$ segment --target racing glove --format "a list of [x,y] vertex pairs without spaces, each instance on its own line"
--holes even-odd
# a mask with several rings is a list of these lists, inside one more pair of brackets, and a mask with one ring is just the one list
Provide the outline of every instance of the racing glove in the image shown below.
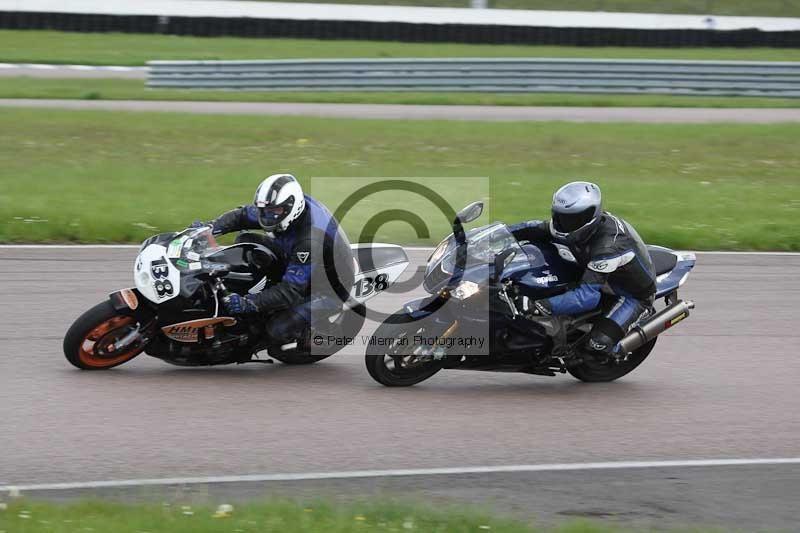
[[206,225],[206,223],[200,220],[194,220],[189,227],[190,228],[198,228],[202,227]]
[[231,294],[223,298],[223,307],[229,314],[234,315],[256,313],[260,310],[253,301],[251,295],[242,296],[237,294]]

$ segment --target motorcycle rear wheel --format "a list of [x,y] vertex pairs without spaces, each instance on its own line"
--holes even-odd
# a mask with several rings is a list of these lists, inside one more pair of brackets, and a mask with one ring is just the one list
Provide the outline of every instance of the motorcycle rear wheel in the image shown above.
[[133,317],[120,314],[115,310],[109,301],[104,301],[89,309],[76,320],[66,333],[63,343],[63,349],[66,359],[75,367],[85,370],[105,370],[124,364],[136,357],[143,351],[144,346],[136,343],[117,353],[113,348],[113,344],[132,332],[138,325]]
[[[431,377],[442,369],[442,363],[437,361],[415,361],[415,357],[408,352],[415,346],[412,342],[402,345],[402,339],[407,339],[417,335],[424,334],[425,328],[423,321],[413,321],[409,318],[407,322],[401,319],[399,323],[383,323],[371,338],[365,358],[366,367],[371,377],[377,382],[390,387],[402,387],[415,385]],[[395,346],[385,346],[389,339],[394,341]],[[397,319],[399,315],[393,315],[393,321]]]
[[[319,344],[315,343],[310,351],[300,350],[289,350],[285,352],[274,350],[269,351],[270,357],[288,365],[303,365],[312,364],[327,358],[338,352],[347,344],[343,343]],[[330,333],[335,338],[354,338],[361,329],[365,321],[366,309],[362,304],[352,310],[345,312],[340,318],[341,322],[335,331],[327,333],[321,337],[327,337]]]
[[656,338],[637,349],[631,353],[627,360],[618,363],[610,361],[599,363],[594,360],[587,357],[580,365],[569,367],[566,369],[570,374],[581,381],[593,383],[598,382],[609,382],[621,378],[632,371],[641,364],[650,353],[656,344],[657,338]]

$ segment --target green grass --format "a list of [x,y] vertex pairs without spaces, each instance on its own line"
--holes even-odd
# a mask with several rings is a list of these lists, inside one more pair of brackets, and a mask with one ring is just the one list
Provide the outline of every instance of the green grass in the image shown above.
[[[466,508],[388,503],[365,503],[334,506],[325,502],[306,504],[275,500],[235,505],[230,513],[220,514],[215,507],[172,504],[126,504],[97,501],[85,501],[68,504],[54,504],[21,500],[16,500],[0,511],[0,531],[18,533],[111,533],[351,533],[381,532],[398,533],[617,533],[630,530],[622,527],[586,521],[569,521],[557,526],[541,527]],[[705,528],[691,528],[692,533],[719,531]]]
[[[797,150],[800,125],[691,125],[520,123],[487,123],[448,121],[394,121],[81,111],[6,109],[0,112],[0,242],[137,242],[156,232],[182,228],[196,218],[208,219],[229,208],[249,202],[256,184],[269,173],[291,171],[301,177],[435,176],[451,180],[451,200],[457,205],[477,197],[490,196],[494,219],[512,221],[546,216],[552,190],[569,179],[593,178],[603,187],[608,208],[631,221],[649,242],[684,248],[716,249],[800,250],[800,157]],[[415,243],[437,241],[446,229],[435,224],[430,237],[418,239],[404,226],[390,223],[377,236],[391,241]],[[339,180],[315,181],[313,193],[329,204]],[[425,199],[401,203],[427,220],[439,219]],[[468,189],[459,176],[489,176],[493,190]],[[357,215],[343,220],[347,231],[355,241],[362,222]],[[366,203],[353,212],[367,211]]]
[[[800,16],[800,2],[794,0],[627,0],[489,0],[489,6],[494,8],[593,11],[658,13],[731,15],[748,16],[772,16],[795,17]],[[416,5],[438,7],[469,7],[469,0],[390,0],[389,5]],[[377,4],[377,0],[348,0],[348,3],[367,4]],[[342,0],[317,0],[323,2],[338,3]]]
[[22,62],[68,64],[144,65],[147,60],[170,59],[252,59],[426,57],[567,57],[590,58],[679,59],[800,61],[800,49],[740,48],[650,48],[616,47],[571,47],[504,45],[482,45],[443,43],[413,43],[362,41],[233,38],[229,37],[211,38],[142,34],[84,33],[2,30],[0,34],[0,62]]
[[[283,533],[306,532],[335,533],[377,531],[430,532],[453,533],[487,531],[498,533],[534,533],[534,529],[521,523],[485,516],[469,511],[436,511],[396,505],[363,505],[347,507],[334,507],[326,505],[304,506],[288,502],[254,503],[235,507],[232,513],[220,517],[213,508],[172,505],[130,505],[101,502],[85,502],[68,505],[58,505],[21,501],[12,504],[6,511],[0,511],[0,530],[18,533],[50,532],[69,533],[101,532],[128,533],[150,532],[189,533],[234,532]],[[577,524],[558,530],[567,533],[613,531],[606,528]]]
[[784,98],[721,97],[649,95],[558,94],[554,93],[530,94],[468,93],[363,92],[317,92],[221,91],[166,89],[145,89],[143,80],[117,79],[59,79],[20,77],[2,78],[0,85],[0,98],[139,100],[282,102],[371,103],[380,104],[465,105],[534,106],[578,106],[601,107],[639,106],[652,107],[771,107],[790,108],[800,106],[800,99]]

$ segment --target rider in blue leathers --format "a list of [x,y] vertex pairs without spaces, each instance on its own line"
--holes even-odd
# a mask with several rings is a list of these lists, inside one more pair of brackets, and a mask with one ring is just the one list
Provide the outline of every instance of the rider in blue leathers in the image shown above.
[[341,294],[346,295],[352,285],[354,276],[354,262],[349,241],[330,211],[319,201],[303,193],[301,186],[294,177],[288,174],[276,174],[265,179],[258,187],[253,204],[237,208],[221,215],[212,222],[214,235],[243,230],[264,229],[266,234],[248,232],[239,235],[236,242],[254,242],[267,246],[285,263],[286,267],[281,281],[266,288],[258,294],[230,295],[223,301],[226,311],[233,315],[257,313],[269,314],[269,319],[265,321],[267,335],[274,343],[286,343],[304,339],[316,314],[341,309]]

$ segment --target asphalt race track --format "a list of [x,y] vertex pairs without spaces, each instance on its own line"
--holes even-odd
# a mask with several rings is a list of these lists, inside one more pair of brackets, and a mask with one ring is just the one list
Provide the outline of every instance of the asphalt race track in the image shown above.
[[[663,336],[648,362],[615,384],[585,385],[572,378],[444,371],[422,384],[408,389],[387,389],[373,382],[364,369],[360,345],[314,366],[254,365],[192,369],[174,367],[145,356],[109,372],[82,372],[68,365],[61,352],[62,335],[75,317],[116,288],[130,286],[135,248],[6,248],[0,247],[0,296],[4,314],[0,326],[0,486],[133,479],[591,462],[800,457],[799,343],[800,255],[702,254],[682,296],[696,300],[694,316]],[[797,530],[796,507],[800,486],[800,464],[514,472],[271,482],[249,482],[152,488],[104,489],[94,494],[243,499],[269,493],[306,497],[329,495],[345,500],[379,492],[412,500],[482,504],[541,522],[572,517],[600,517],[632,524],[697,524]],[[412,295],[386,295],[380,308],[396,308]],[[86,491],[42,491],[49,498],[84,496]]]
[[332,118],[425,120],[459,120],[501,122],[528,121],[558,121],[586,123],[629,122],[638,123],[800,123],[800,109],[784,108],[682,108],[632,107],[561,107],[454,105],[349,104],[325,103],[220,102],[186,101],[23,99],[0,99],[0,107],[49,109],[127,111],[136,112],[173,112],[207,114],[284,116],[304,116]]

